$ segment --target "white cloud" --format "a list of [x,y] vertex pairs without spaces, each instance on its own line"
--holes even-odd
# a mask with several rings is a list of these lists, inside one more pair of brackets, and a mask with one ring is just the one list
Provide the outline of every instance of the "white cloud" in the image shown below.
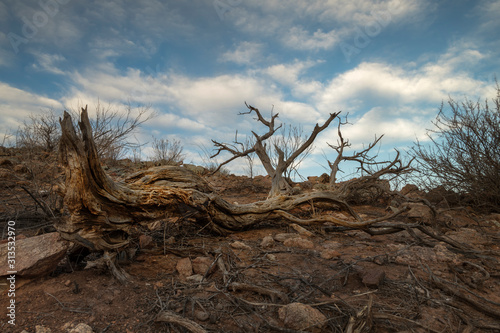
[[300,27],[295,26],[290,29],[288,33],[282,35],[283,44],[287,46],[292,49],[303,50],[318,50],[322,49],[326,50],[334,47],[340,39],[337,32],[334,30],[326,33],[319,29],[312,33],[309,32]]
[[260,0],[258,1],[246,2],[232,9],[229,16],[237,28],[254,35],[274,38],[280,41],[289,48],[299,50],[328,50],[334,48],[341,40],[352,38],[358,29],[363,28],[379,30],[389,25],[412,25],[421,28],[423,20],[429,20],[429,15],[437,7],[428,1],[396,0],[384,0],[380,1],[362,0],[315,0],[306,2],[301,0],[282,1],[278,0]]
[[449,95],[460,96],[468,95],[472,98],[483,95],[487,90],[484,82],[473,79],[473,73],[470,72],[474,64],[478,62],[485,57],[477,49],[457,47],[453,46],[435,62],[428,62],[421,65],[411,64],[407,66],[395,66],[383,63],[362,63],[355,68],[339,75],[330,81],[324,90],[318,94],[319,103],[318,108],[323,111],[334,105],[346,111],[355,111],[367,104],[385,104],[434,103],[439,104],[442,100],[446,100]]
[[63,75],[66,73],[58,67],[58,63],[63,63],[66,59],[62,56],[58,54],[49,54],[38,52],[33,54],[38,62],[32,65],[34,69],[39,71],[43,71],[54,74]]
[[262,56],[263,45],[260,43],[244,41],[239,43],[237,47],[233,51],[229,51],[221,55],[221,61],[228,61],[233,62],[239,64],[248,64],[246,65],[254,64],[259,61]]
[[35,114],[44,109],[51,108],[58,111],[63,107],[58,101],[39,95],[22,90],[0,82],[0,115],[1,119],[0,124],[0,138],[3,138],[4,133],[11,133],[17,129],[29,115],[33,113]]

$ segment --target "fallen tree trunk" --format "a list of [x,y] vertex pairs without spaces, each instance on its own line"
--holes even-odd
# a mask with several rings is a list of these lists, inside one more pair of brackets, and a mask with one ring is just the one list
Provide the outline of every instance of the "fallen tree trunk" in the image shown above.
[[[103,171],[97,152],[86,107],[81,113],[81,119],[79,123],[80,137],[76,132],[70,115],[66,112],[60,121],[62,130],[60,146],[60,158],[65,171],[66,181],[62,189],[65,204],[69,214],[54,225],[64,238],[80,244],[94,251],[103,250],[107,251],[122,249],[128,246],[133,225],[164,219],[167,214],[183,217],[191,216],[197,223],[207,226],[220,233],[228,233],[244,229],[266,220],[277,218],[284,218],[294,222],[307,224],[329,222],[347,227],[364,228],[371,224],[382,220],[363,221],[344,201],[333,192],[314,192],[293,196],[277,196],[264,201],[242,205],[235,205],[226,201],[213,192],[206,181],[183,167],[165,166],[135,173],[128,178],[127,183],[114,181]],[[332,206],[343,208],[351,214],[356,221],[341,220],[332,216],[325,216],[303,219],[291,214],[292,210],[302,205],[307,205],[313,202],[325,202]],[[404,208],[386,218],[392,217],[404,211]]]

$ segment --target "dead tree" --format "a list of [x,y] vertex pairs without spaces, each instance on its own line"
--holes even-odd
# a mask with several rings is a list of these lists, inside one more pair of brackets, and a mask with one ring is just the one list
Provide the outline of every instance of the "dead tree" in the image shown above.
[[[365,228],[371,224],[394,216],[394,214],[374,220],[363,221],[340,196],[333,192],[314,192],[293,196],[275,196],[265,201],[242,205],[231,204],[215,194],[205,180],[184,168],[176,166],[164,166],[141,171],[129,176],[126,182],[115,182],[104,172],[95,146],[86,108],[82,110],[79,124],[81,135],[77,135],[70,115],[66,112],[60,121],[62,130],[60,146],[60,161],[65,170],[65,184],[61,188],[68,214],[54,225],[65,239],[78,243],[92,250],[109,250],[122,249],[128,246],[134,226],[156,220],[163,220],[166,214],[190,219],[217,232],[225,234],[241,230],[270,219],[281,218],[301,224],[321,223],[328,222],[343,226],[355,228]],[[343,220],[330,215],[307,218],[297,217],[291,213],[294,209],[315,202],[322,202],[328,205],[348,211],[355,221]]]
[[252,153],[256,153],[267,173],[272,178],[272,185],[268,197],[271,198],[283,194],[290,194],[292,189],[291,186],[284,176],[285,172],[292,164],[314,141],[319,133],[328,127],[331,122],[341,113],[339,112],[331,114],[322,126],[316,124],[310,136],[293,152],[287,158],[282,150],[276,145],[274,147],[278,155],[278,160],[274,167],[267,149],[265,141],[272,137],[281,126],[275,127],[275,121],[279,114],[272,115],[270,120],[266,120],[262,115],[258,109],[245,103],[249,111],[241,113],[239,115],[250,114],[254,111],[257,116],[257,120],[269,129],[265,134],[261,135],[251,131],[255,138],[255,144],[251,147],[245,150],[240,150],[235,144],[239,144],[236,138],[234,144],[223,143],[213,140],[212,141],[217,149],[217,152],[211,157],[215,157],[224,151],[231,153],[233,156],[218,166],[217,171],[223,166],[240,157],[245,157]]
[[[339,138],[336,146],[326,143],[337,152],[336,159],[332,162],[328,160],[330,170],[330,187],[337,193],[349,202],[355,199],[358,201],[364,197],[363,193],[373,197],[380,195],[380,194],[390,192],[390,187],[388,182],[392,177],[396,177],[414,170],[411,166],[413,159],[406,164],[401,161],[399,151],[396,149],[396,155],[394,159],[390,161],[377,161],[378,154],[369,155],[373,148],[379,143],[383,136],[375,137],[374,141],[369,144],[366,148],[358,152],[355,152],[350,155],[345,155],[344,150],[352,145],[349,140],[344,138],[341,131],[341,126],[347,123],[347,117],[345,122],[339,121],[337,133]],[[337,184],[337,174],[339,171],[339,164],[344,161],[348,161],[355,162],[359,165],[357,170],[362,173],[361,177],[352,179],[341,184]],[[382,180],[382,176],[388,176],[390,179]]]

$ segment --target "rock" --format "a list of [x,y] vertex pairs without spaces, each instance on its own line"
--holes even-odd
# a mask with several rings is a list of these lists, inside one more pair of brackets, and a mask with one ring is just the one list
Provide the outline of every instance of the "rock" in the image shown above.
[[199,320],[201,321],[205,321],[209,319],[210,316],[209,315],[207,312],[200,310],[196,310],[194,313],[194,317]]
[[282,233],[274,235],[274,240],[281,242],[283,242],[288,239],[293,238],[300,237],[300,235],[296,233]]
[[202,166],[198,166],[191,164],[183,164],[183,167],[192,172],[198,175],[203,175],[207,173],[208,172],[207,169]]
[[408,195],[410,193],[419,191],[418,186],[417,186],[413,184],[407,184],[401,189],[400,193],[403,195]]
[[203,278],[204,276],[200,274],[196,274],[186,277],[186,281],[188,282],[195,283],[199,283],[203,281]]
[[284,242],[283,244],[288,247],[296,247],[306,249],[310,249],[314,248],[314,243],[309,240],[301,238],[290,238],[285,241]]
[[265,258],[270,261],[276,261],[277,259],[275,255],[273,254],[269,254],[269,253],[265,255]]
[[252,248],[248,245],[240,241],[236,241],[232,243],[231,244],[230,246],[235,249],[247,250],[251,250]]
[[51,329],[40,325],[36,325],[35,329],[35,333],[50,333],[52,332]]
[[329,184],[330,180],[330,176],[326,173],[324,173],[319,177],[318,181],[323,184]]
[[303,227],[299,225],[295,224],[291,224],[290,226],[301,235],[304,236],[308,237],[312,237],[313,235],[314,234]]
[[269,248],[274,246],[275,244],[275,242],[272,236],[268,235],[270,236],[265,236],[262,240],[260,244],[261,247],[264,248]]
[[89,326],[88,325],[83,323],[79,323],[77,326],[69,330],[68,329],[68,333],[94,333],[93,329]]
[[143,234],[139,238],[139,245],[141,249],[152,248],[154,247],[153,239],[151,236]]
[[341,256],[341,253],[333,249],[325,249],[327,250],[323,250],[320,255],[323,259],[325,259],[329,260],[333,258],[337,258]]
[[374,288],[372,289],[378,288],[385,278],[385,272],[383,269],[377,268],[366,268],[362,270],[359,274],[363,284],[369,288]]
[[410,203],[408,206],[410,209],[408,213],[408,217],[410,218],[417,219],[425,221],[430,221],[432,220],[434,216],[431,209],[426,205],[418,203]]
[[186,277],[193,275],[193,272],[191,260],[188,258],[183,258],[179,260],[176,265],[176,269],[181,276],[185,278]]
[[211,266],[211,269],[209,273],[213,273],[216,269],[216,265],[214,263],[213,265],[214,260],[213,258],[207,257],[196,257],[198,258],[193,259],[191,263],[192,263],[193,272],[196,274],[201,274],[203,277],[207,272],[207,271]]
[[445,235],[460,243],[467,244],[481,245],[486,244],[489,242],[488,238],[474,229],[470,228],[461,228],[457,230],[452,230],[445,233]]
[[297,330],[303,330],[309,332],[321,332],[325,324],[327,319],[319,310],[315,309],[311,306],[300,303],[292,303],[287,305],[280,308],[278,312],[280,320],[282,320],[286,328]]
[[18,276],[29,277],[39,277],[50,273],[54,271],[59,263],[64,257],[69,246],[69,242],[62,240],[58,232],[53,232],[33,237],[16,240],[15,255],[15,265],[14,269],[8,266],[8,243],[0,244],[0,274],[7,274],[7,271],[15,270]]

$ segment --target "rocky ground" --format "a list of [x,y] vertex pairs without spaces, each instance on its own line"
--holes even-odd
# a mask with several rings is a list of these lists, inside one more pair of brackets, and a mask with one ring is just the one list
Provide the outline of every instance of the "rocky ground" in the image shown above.
[[[122,263],[122,267],[131,277],[127,284],[121,284],[105,269],[97,267],[84,269],[85,265],[99,257],[74,248],[61,261],[56,270],[41,278],[16,278],[16,327],[7,323],[8,285],[2,285],[0,332],[97,332],[368,332],[500,332],[500,215],[479,215],[469,209],[443,210],[437,218],[418,205],[411,211],[397,217],[390,222],[409,225],[422,224],[426,229],[411,228],[391,234],[371,235],[363,231],[342,229],[329,225],[298,226],[278,220],[268,221],[251,230],[224,236],[215,236],[188,219],[165,218],[138,231],[137,254],[132,260]],[[223,197],[232,202],[245,203],[266,199],[270,181],[262,176],[252,180],[245,177],[210,177],[210,182]],[[352,207],[364,218],[374,218],[388,214],[390,203],[383,200],[371,205],[360,205]],[[312,205],[305,209],[316,214],[333,214],[348,219],[347,213],[340,210],[330,211]],[[302,190],[314,190],[315,183],[301,184]],[[25,229],[26,236],[34,236],[33,230]],[[113,176],[119,178],[122,170],[116,169]]]

